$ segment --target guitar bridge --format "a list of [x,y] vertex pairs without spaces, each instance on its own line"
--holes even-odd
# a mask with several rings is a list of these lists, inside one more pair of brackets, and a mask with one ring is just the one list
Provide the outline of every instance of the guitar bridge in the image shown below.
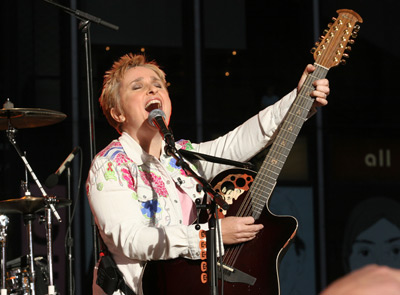
[[244,283],[253,286],[255,283],[257,279],[256,278],[241,271],[237,269],[230,267],[226,265],[221,265],[218,261],[217,266],[218,264],[218,276],[220,280],[221,278],[221,268],[223,269],[224,279],[226,281],[232,283]]

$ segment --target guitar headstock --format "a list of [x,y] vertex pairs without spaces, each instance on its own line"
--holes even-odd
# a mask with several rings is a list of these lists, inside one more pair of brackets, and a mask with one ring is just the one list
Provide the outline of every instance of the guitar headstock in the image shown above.
[[337,10],[338,18],[333,18],[334,22],[328,25],[328,29],[324,31],[325,35],[320,37],[320,42],[315,43],[317,47],[312,49],[314,59],[317,64],[329,69],[330,68],[336,66],[340,63],[344,64],[345,62],[344,58],[348,58],[348,54],[344,52],[352,50],[348,44],[353,44],[358,32],[360,28],[358,24],[364,22],[358,13],[348,9]]

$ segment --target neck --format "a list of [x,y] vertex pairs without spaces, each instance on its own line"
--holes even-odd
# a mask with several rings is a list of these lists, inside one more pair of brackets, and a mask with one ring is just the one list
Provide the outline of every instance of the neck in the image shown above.
[[142,140],[138,140],[138,141],[140,145],[143,149],[145,151],[149,154],[152,155],[158,159],[160,158],[163,140],[161,136],[159,136],[150,141]]
[[131,128],[133,129],[126,128],[124,131],[128,133],[141,147],[144,151],[151,155],[152,155],[158,159],[160,158],[163,141],[162,137],[158,130],[153,127],[147,126],[145,123],[141,128],[137,129]]
[[138,134],[129,134],[137,141],[144,151],[151,155],[152,155],[158,159],[160,158],[163,141],[163,139],[161,135],[157,132],[151,137],[149,133],[145,134],[147,136],[141,136]]

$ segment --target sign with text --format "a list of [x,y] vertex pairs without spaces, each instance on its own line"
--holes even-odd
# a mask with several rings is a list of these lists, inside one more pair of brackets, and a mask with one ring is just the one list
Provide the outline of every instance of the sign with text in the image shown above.
[[379,138],[375,137],[356,137],[334,137],[330,139],[330,164],[332,169],[332,175],[335,180],[373,180],[396,181],[400,180],[400,139],[385,137]]

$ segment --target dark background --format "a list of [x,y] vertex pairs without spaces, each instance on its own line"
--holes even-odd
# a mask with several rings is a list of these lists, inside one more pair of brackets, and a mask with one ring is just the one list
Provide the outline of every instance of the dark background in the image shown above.
[[[314,60],[309,52],[338,9],[351,9],[359,13],[364,20],[346,66],[334,67],[328,74],[331,87],[328,106],[320,111],[322,122],[317,124],[317,115],[308,120],[301,131],[299,149],[306,160],[298,165],[294,156],[290,157],[280,179],[280,185],[313,187],[315,194],[314,208],[310,214],[314,214],[315,226],[306,230],[316,231],[317,290],[346,272],[338,261],[341,257],[343,230],[348,214],[360,200],[377,195],[398,199],[400,171],[399,164],[400,127],[398,115],[399,24],[396,19],[400,4],[396,1],[385,0],[373,3],[365,0],[335,1],[255,1],[235,0],[201,1],[202,135],[196,131],[195,50],[194,1],[125,1],[120,0],[110,1],[59,1],[60,4],[87,12],[120,27],[117,32],[94,23],[90,25],[94,99],[96,152],[118,135],[107,123],[98,108],[97,100],[100,94],[103,74],[119,56],[130,52],[139,53],[143,49],[149,59],[155,59],[166,72],[173,106],[172,128],[176,138],[185,138],[194,141],[212,139],[230,130],[259,111],[262,97],[269,88],[280,98],[295,87],[306,65]],[[84,42],[83,34],[78,28],[79,21],[47,2],[36,0],[3,0],[0,4],[0,35],[2,40],[0,48],[0,99],[3,104],[8,97],[17,108],[41,108],[59,111],[68,115],[65,120],[55,125],[18,131],[17,142],[41,182],[54,172],[76,145],[82,148],[83,169],[80,173],[78,161],[73,163],[73,200],[77,209],[74,221],[74,247],[77,294],[89,294],[91,282],[91,270],[93,266],[91,216],[84,191],[78,189],[79,176],[85,181],[91,158],[90,150]],[[24,179],[24,166],[2,130],[0,145],[0,200],[21,198],[20,182]],[[27,254],[20,232],[21,217],[12,213],[9,234],[8,258],[12,258]],[[380,150],[391,152],[390,162],[379,161]],[[366,159],[375,156],[377,165],[366,165]],[[61,260],[65,249],[60,247],[54,250]],[[63,295],[65,281],[55,281]],[[56,262],[56,271],[62,274],[64,264]],[[323,167],[322,180],[318,178],[318,165]],[[65,231],[66,222],[54,225]],[[66,175],[60,178],[60,185],[66,185]],[[317,139],[322,139],[322,146],[318,148]],[[318,137],[318,130],[322,131],[322,137]],[[64,189],[60,196],[66,198]]]

